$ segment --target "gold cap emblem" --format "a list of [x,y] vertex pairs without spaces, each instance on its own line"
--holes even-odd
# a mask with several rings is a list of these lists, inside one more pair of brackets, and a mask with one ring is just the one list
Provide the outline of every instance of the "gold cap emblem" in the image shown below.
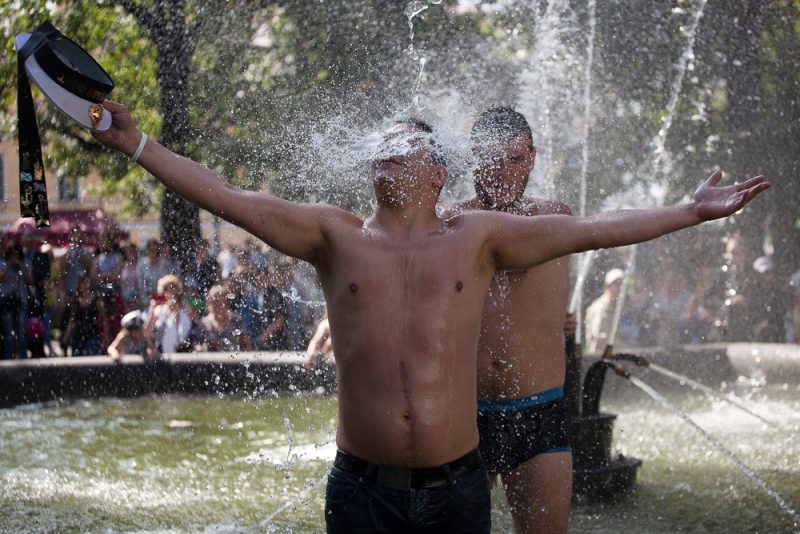
[[103,106],[99,104],[93,104],[89,109],[89,116],[93,129],[97,129],[102,118],[103,114]]

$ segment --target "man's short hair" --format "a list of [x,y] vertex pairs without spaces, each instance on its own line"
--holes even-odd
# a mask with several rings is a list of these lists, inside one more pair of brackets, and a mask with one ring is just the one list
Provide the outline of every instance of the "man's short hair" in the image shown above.
[[411,117],[405,119],[397,120],[394,124],[402,124],[409,125],[415,129],[431,135],[429,141],[431,147],[432,161],[435,165],[447,166],[447,162],[442,147],[433,137],[433,128],[426,122],[416,118]]
[[500,141],[507,142],[512,140],[523,134],[527,135],[530,149],[534,148],[531,128],[523,115],[509,107],[502,106],[488,109],[481,113],[472,128],[471,136],[474,144],[486,143],[487,139],[496,139]]

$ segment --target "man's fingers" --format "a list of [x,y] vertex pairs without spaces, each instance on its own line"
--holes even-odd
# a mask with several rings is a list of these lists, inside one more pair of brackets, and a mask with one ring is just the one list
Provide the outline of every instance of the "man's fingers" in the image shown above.
[[763,175],[759,175],[748,180],[744,182],[735,184],[736,190],[741,191],[748,189],[760,183],[764,182],[765,178]]
[[108,100],[104,100],[102,103],[103,107],[112,113],[125,111],[127,109],[124,105]]
[[[746,203],[759,194],[764,191],[770,188],[772,184],[770,182],[762,181],[755,185],[743,191],[744,197],[744,202]],[[759,177],[763,179],[763,177]]]
[[714,186],[721,180],[722,176],[722,172],[719,170],[717,170],[709,176],[710,177],[706,180],[705,185],[712,186]]

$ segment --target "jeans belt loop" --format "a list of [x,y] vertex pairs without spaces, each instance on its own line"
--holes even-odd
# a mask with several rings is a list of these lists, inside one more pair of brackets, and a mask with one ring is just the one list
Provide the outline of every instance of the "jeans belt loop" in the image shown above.
[[361,479],[359,480],[369,480],[369,479],[373,474],[378,466],[374,464],[370,463],[369,462],[366,468],[359,478]]
[[445,473],[449,483],[451,486],[456,484],[456,479],[452,471],[451,467],[447,464],[441,466],[441,468],[444,472]]

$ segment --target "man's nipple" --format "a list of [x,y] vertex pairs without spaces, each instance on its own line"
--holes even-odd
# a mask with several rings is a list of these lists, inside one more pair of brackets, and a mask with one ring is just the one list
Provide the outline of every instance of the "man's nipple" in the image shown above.
[[351,283],[349,287],[350,291],[352,294],[356,294],[358,291],[358,287],[355,283]]

